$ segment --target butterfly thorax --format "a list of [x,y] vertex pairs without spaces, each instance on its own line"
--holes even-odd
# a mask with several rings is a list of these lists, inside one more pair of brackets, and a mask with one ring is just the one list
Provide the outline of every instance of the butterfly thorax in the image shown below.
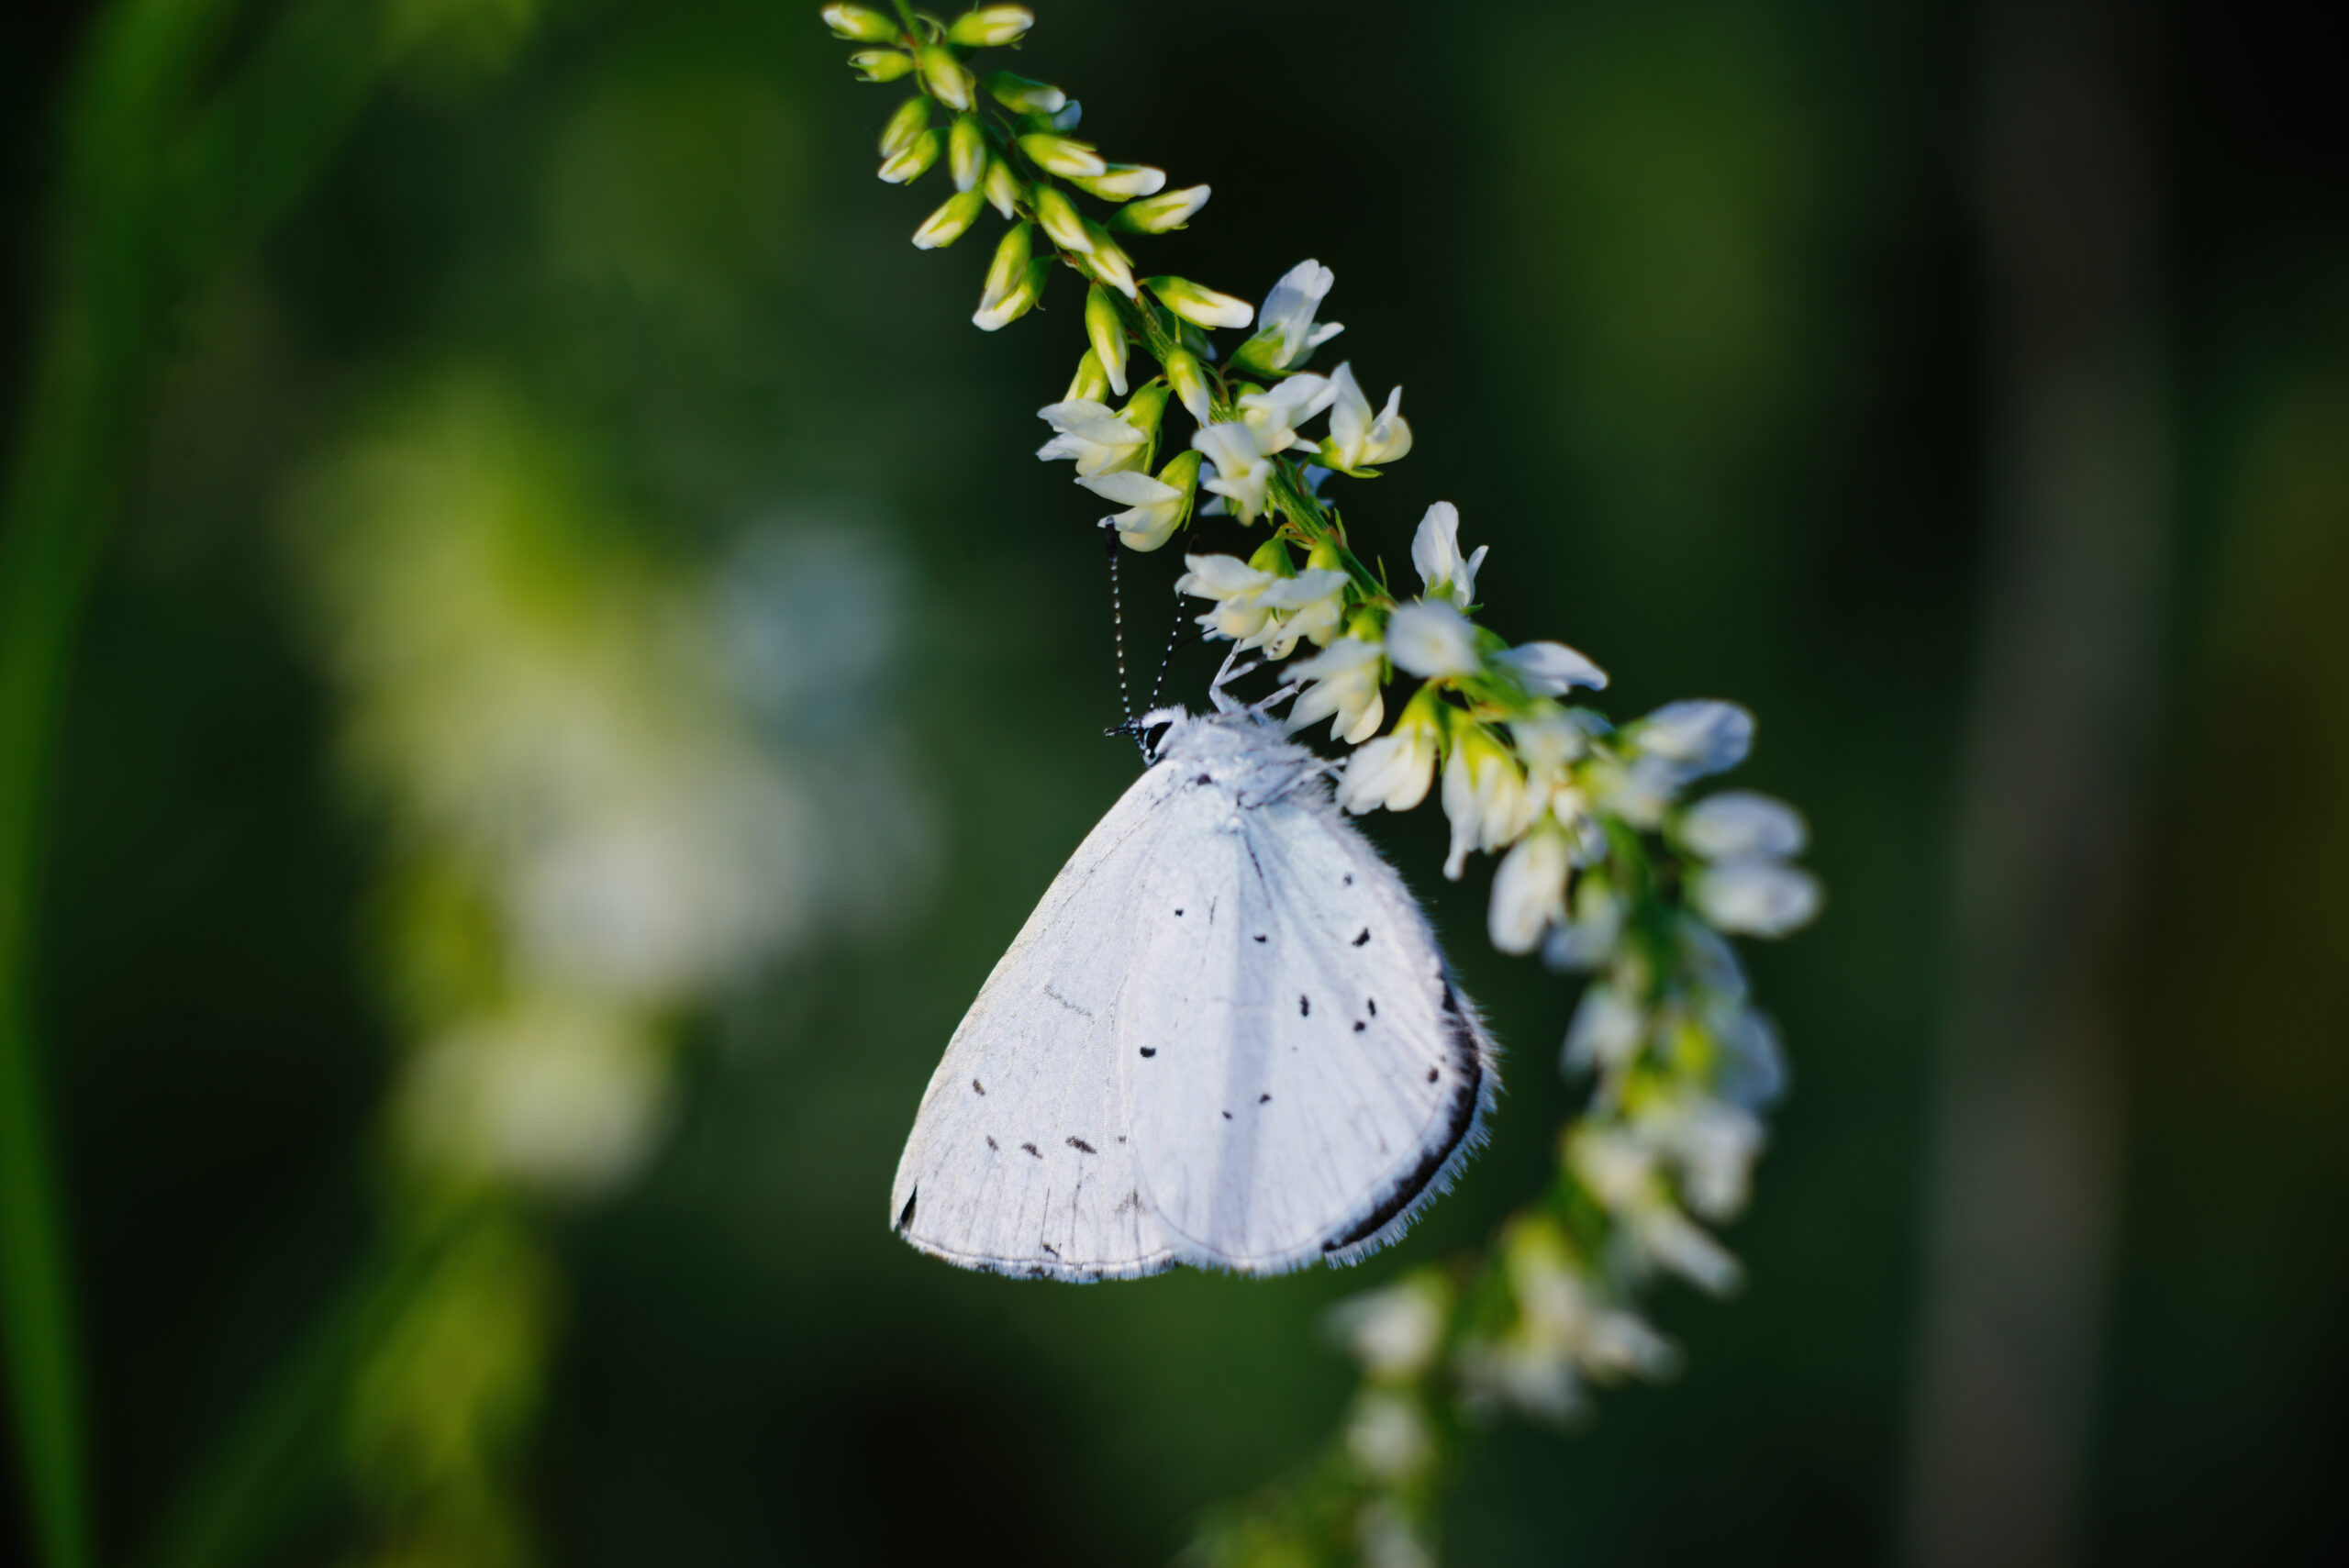
[[1175,717],[1157,748],[1155,767],[1175,773],[1190,773],[1197,782],[1211,784],[1232,793],[1242,806],[1261,806],[1281,798],[1327,773],[1327,763],[1310,750],[1288,741],[1279,725],[1248,713]]

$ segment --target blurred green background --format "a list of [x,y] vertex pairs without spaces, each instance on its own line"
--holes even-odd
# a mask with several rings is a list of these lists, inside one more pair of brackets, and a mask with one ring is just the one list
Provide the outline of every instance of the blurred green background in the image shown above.
[[[1338,1296],[1484,1240],[1542,1182],[1573,1096],[1551,1066],[1574,988],[1483,943],[1484,870],[1444,885],[1436,814],[1372,825],[1431,906],[1513,1062],[1493,1145],[1404,1246],[1354,1273],[1056,1288],[957,1273],[894,1241],[882,1211],[901,1139],[946,1035],[1059,862],[1137,768],[1118,716],[1096,509],[1030,456],[1080,346],[1074,290],[996,338],[971,329],[985,239],[935,255],[905,243],[938,195],[875,183],[872,142],[898,92],[853,83],[811,0],[411,0],[354,117],[275,229],[173,298],[108,475],[110,528],[74,648],[42,844],[32,973],[72,1290],[96,1551],[105,1561],[461,1561],[413,1518],[471,1444],[509,1494],[480,1562],[1148,1563],[1172,1556],[1199,1509],[1294,1470],[1332,1427],[1350,1373],[1315,1324]],[[1753,964],[1797,1070],[1738,1249],[1753,1278],[1737,1301],[1663,1300],[1690,1364],[1675,1385],[1612,1391],[1582,1433],[1500,1428],[1467,1458],[1444,1538],[1456,1564],[1922,1561],[1943,1105],[1971,961],[1965,882],[2000,786],[2056,804],[2012,849],[2022,884],[2065,890],[2084,833],[2103,938],[2080,957],[2054,921],[2043,949],[2105,1022],[2090,1111],[2110,1180],[1991,1194],[1992,1217],[2085,1202],[2082,1333],[2055,1337],[2085,1432],[2045,1473],[2071,1562],[2267,1560],[2349,1543],[2332,1490],[2349,1449],[2349,1030],[2338,1004],[2349,837],[2349,117],[2312,8],[2066,4],[2060,47],[2014,43],[2014,6],[1773,0],[1485,5],[1050,2],[1019,67],[1081,97],[1088,137],[1217,193],[1198,222],[1142,259],[1253,298],[1301,256],[1335,267],[1341,350],[1374,393],[1399,380],[1419,446],[1348,511],[1356,537],[1398,567],[1428,501],[1459,503],[1497,627],[1572,641],[1615,673],[1610,712],[1718,695],[1762,716],[1749,781],[1807,809],[1829,916]],[[280,1446],[322,1473],[240,1483],[250,1546],[174,1557],[189,1486],[384,1241],[484,1181],[519,1190],[520,1253],[484,1318],[539,1347],[484,1373],[481,1425],[398,1460],[340,1407]],[[25,426],[54,284],[69,83],[101,8],[36,6],[0,60],[6,407]],[[514,1020],[548,996],[615,1040],[616,1077],[518,1081],[544,1118],[445,1145],[427,1059],[453,1019]],[[2041,431],[2107,405],[2152,410],[2114,457],[2146,494],[2134,536],[2018,525]],[[2030,590],[2039,548],[2134,594],[2129,634]],[[2093,121],[2073,169],[1998,142],[2072,106]],[[1127,621],[1151,641],[1174,562],[1130,564]],[[238,13],[206,69],[225,77],[276,12]],[[2065,358],[2064,328],[2099,316],[2129,341]],[[0,1486],[0,1540],[30,1551],[34,1508]],[[2079,251],[2015,260],[2054,212]],[[2122,366],[2107,403],[2064,366]],[[2084,728],[2122,738],[2069,772]]]

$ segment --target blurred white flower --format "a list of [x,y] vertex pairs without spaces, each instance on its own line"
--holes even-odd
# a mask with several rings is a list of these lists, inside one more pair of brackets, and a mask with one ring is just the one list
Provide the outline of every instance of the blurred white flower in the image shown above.
[[1345,1426],[1345,1441],[1348,1451],[1361,1470],[1373,1480],[1390,1485],[1405,1481],[1423,1472],[1434,1455],[1434,1444],[1425,1420],[1415,1401],[1389,1390],[1371,1389],[1357,1396]]
[[1546,825],[1528,834],[1504,857],[1495,874],[1488,914],[1488,933],[1495,947],[1505,953],[1519,954],[1531,951],[1540,942],[1546,927],[1564,918],[1564,892],[1571,863],[1570,846],[1563,832]]
[[1688,778],[1723,772],[1742,762],[1751,749],[1754,729],[1753,717],[1742,706],[1722,701],[1693,700],[1669,703],[1626,728],[1626,741],[1634,752],[1683,765]]
[[1424,600],[1408,602],[1397,607],[1389,617],[1385,638],[1389,658],[1398,668],[1424,677],[1473,675],[1482,667],[1474,627],[1450,603]]
[[1817,915],[1822,898],[1818,882],[1807,873],[1773,859],[1754,857],[1719,862],[1692,878],[1691,901],[1711,924],[1725,931],[1767,938],[1782,937],[1809,922]]
[[1681,1172],[1682,1190],[1692,1211],[1715,1221],[1731,1218],[1743,1207],[1749,1195],[1751,1169],[1764,1144],[1764,1129],[1758,1118],[1739,1106],[1699,1095],[1662,1098],[1644,1105],[1631,1117],[1631,1129]]
[[1384,1498],[1374,1498],[1364,1504],[1356,1521],[1356,1532],[1361,1550],[1361,1568],[1437,1568],[1434,1554],[1420,1540],[1410,1521],[1394,1504]]
[[[1539,641],[1520,645],[1493,656],[1492,662],[1514,673],[1529,692],[1538,695],[1561,696],[1579,685],[1600,691],[1608,685],[1608,674],[1579,651],[1558,642]],[[1472,584],[1475,562],[1468,563]],[[1476,559],[1480,562],[1486,550],[1479,549]]]
[[1373,1380],[1410,1381],[1429,1370],[1441,1348],[1449,1316],[1451,1293],[1440,1275],[1420,1273],[1390,1286],[1355,1296],[1339,1303],[1329,1314],[1329,1325]]
[[1464,607],[1475,602],[1475,577],[1490,548],[1479,547],[1472,556],[1463,557],[1458,543],[1459,514],[1453,504],[1439,501],[1429,507],[1416,531],[1411,550],[1411,558],[1430,597]]
[[1611,1071],[1621,1066],[1637,1051],[1647,1033],[1648,1018],[1644,1009],[1612,983],[1599,982],[1587,986],[1570,1023],[1562,1051],[1561,1067],[1570,1073],[1596,1068]]
[[1089,399],[1072,399],[1046,406],[1038,413],[1057,433],[1037,451],[1040,461],[1074,460],[1080,479],[1139,467],[1147,457],[1149,437],[1105,405]]
[[629,1014],[592,1002],[541,994],[520,997],[502,1013],[462,1023],[424,1045],[398,1093],[396,1123],[406,1152],[422,1168],[464,1180],[512,1182],[550,1195],[579,1198],[594,1195],[629,1178],[653,1147],[669,1117],[669,1084],[664,1053],[656,1036]]
[[1506,750],[1479,729],[1472,728],[1457,737],[1444,769],[1442,801],[1452,826],[1452,841],[1442,873],[1450,880],[1459,880],[1471,849],[1491,852],[1506,847],[1524,832],[1531,818],[1525,777]]
[[1335,640],[1325,651],[1292,669],[1290,676],[1311,683],[1295,700],[1286,725],[1293,731],[1334,715],[1330,737],[1357,746],[1375,734],[1383,721],[1384,708],[1380,679],[1384,651],[1380,644],[1348,636]]
[[1413,444],[1409,424],[1399,415],[1400,386],[1393,387],[1383,409],[1375,415],[1347,363],[1341,363],[1330,376],[1331,391],[1330,435],[1320,446],[1324,462],[1332,469],[1352,474],[1408,455]]
[[1365,742],[1349,757],[1336,791],[1338,804],[1356,815],[1380,806],[1396,812],[1412,809],[1424,798],[1431,784],[1441,739],[1436,724],[1416,716],[1408,706],[1391,734]]
[[1704,860],[1721,861],[1743,858],[1787,859],[1800,854],[1808,844],[1808,832],[1802,818],[1791,806],[1770,797],[1748,791],[1731,791],[1713,795],[1689,807],[1680,820],[1680,838],[1691,852]]

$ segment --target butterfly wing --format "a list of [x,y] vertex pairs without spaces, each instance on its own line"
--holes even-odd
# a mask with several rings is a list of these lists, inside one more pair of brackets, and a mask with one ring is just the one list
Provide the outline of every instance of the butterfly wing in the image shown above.
[[1152,838],[1187,851],[1153,856],[1134,885],[1133,973],[1119,1007],[1119,1036],[1139,1188],[1180,1260],[1249,1273],[1273,1273],[1317,1261],[1349,1262],[1398,1237],[1422,1205],[1446,1187],[1476,1142],[1497,1086],[1493,1049],[1473,1010],[1451,983],[1432,930],[1402,881],[1313,782],[1264,804],[1203,779],[1179,781]]
[[1116,1018],[1126,977],[1135,886],[1147,869],[1170,778],[1154,769],[1135,784],[1079,846],[995,969],[952,1039],[925,1095],[893,1183],[890,1211],[896,1229],[918,1250],[963,1266],[1023,1276],[1081,1280],[1142,1276],[1170,1267],[1174,1256],[1137,1192],[1116,1053]]

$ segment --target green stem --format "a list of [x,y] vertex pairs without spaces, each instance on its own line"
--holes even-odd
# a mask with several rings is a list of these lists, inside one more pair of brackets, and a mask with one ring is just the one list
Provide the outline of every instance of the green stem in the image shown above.
[[60,720],[67,695],[75,637],[89,597],[123,464],[166,331],[187,298],[284,213],[355,114],[379,61],[379,0],[295,0],[277,16],[241,69],[193,117],[192,88],[241,0],[121,0],[100,17],[67,98],[67,153],[56,198],[56,281],[0,506],[0,1344],[33,1529],[48,1568],[83,1568],[93,1560],[83,1457],[84,1437],[65,1232],[33,998],[38,900]]

